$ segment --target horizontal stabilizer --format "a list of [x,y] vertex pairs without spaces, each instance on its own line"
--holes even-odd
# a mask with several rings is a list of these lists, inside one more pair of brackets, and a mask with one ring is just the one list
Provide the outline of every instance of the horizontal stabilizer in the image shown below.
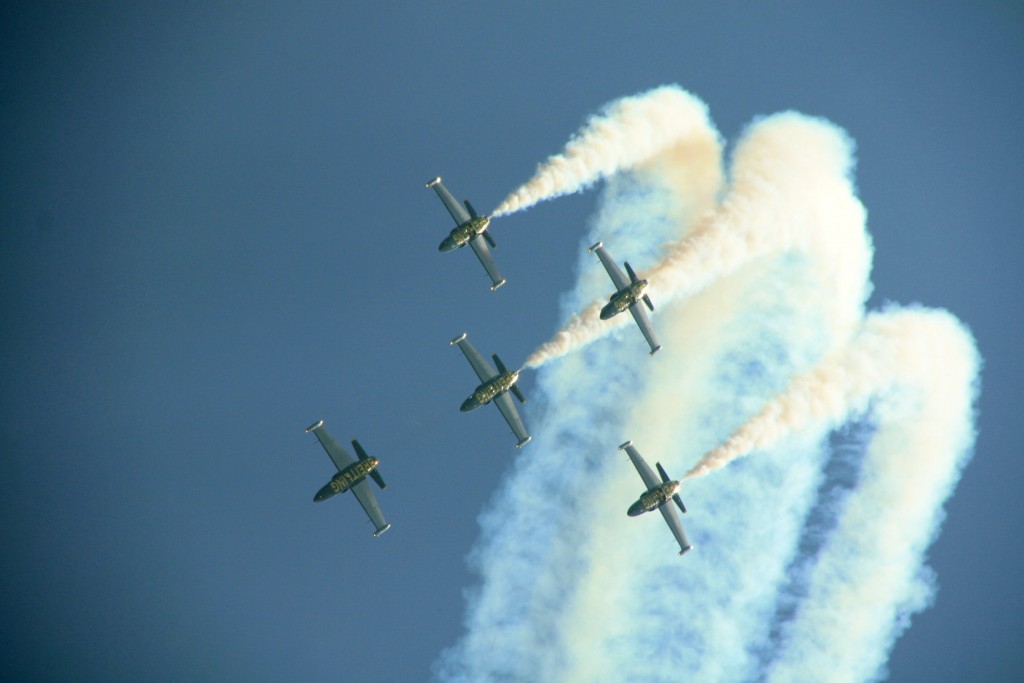
[[604,242],[600,241],[593,245],[588,249],[588,253],[593,253],[593,251],[599,248],[603,247],[603,243]]
[[467,332],[463,332],[461,335],[455,338],[450,341],[450,345],[454,346],[455,345],[459,342],[465,340],[467,336]]
[[655,310],[652,302],[648,294],[644,294],[642,299],[646,305],[652,312]]
[[375,469],[368,474],[374,481],[381,490],[386,489],[386,485],[387,486],[378,470]]
[[463,202],[469,213],[472,218],[476,218],[478,215],[474,208],[468,199],[465,199]]
[[499,373],[503,374],[507,372],[507,369],[497,354],[492,354],[492,357],[495,363]]
[[684,515],[687,511],[679,495],[675,494],[673,497],[673,499],[679,508]]
[[496,248],[496,243],[488,230],[484,230],[481,234],[488,243],[491,248]]
[[624,262],[625,268],[630,278],[631,282],[635,283],[639,281],[639,279],[636,274],[633,270],[628,262]]
[[660,462],[656,463],[656,467],[661,477],[663,483],[666,483],[672,480],[670,478],[664,469],[660,464]]
[[434,179],[426,183],[426,188],[430,188],[437,184],[441,182],[441,177],[435,177]]
[[513,385],[510,389],[514,396],[518,399],[520,403],[525,403],[526,401],[525,397],[520,389],[517,385]]
[[361,460],[365,460],[369,459],[369,456],[361,446],[358,441],[353,439],[351,443],[352,443],[353,447],[356,452],[359,459]]

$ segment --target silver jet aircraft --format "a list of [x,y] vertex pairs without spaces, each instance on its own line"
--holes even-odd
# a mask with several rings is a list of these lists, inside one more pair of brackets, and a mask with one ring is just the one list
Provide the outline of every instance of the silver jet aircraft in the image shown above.
[[494,241],[487,229],[491,220],[489,216],[479,216],[468,200],[461,205],[443,185],[439,176],[426,184],[426,188],[433,187],[441,200],[455,221],[457,225],[438,247],[441,252],[447,252],[464,246],[468,243],[473,249],[492,281],[492,292],[507,282],[498,272],[487,244],[492,248],[496,246]]
[[516,383],[519,377],[519,371],[508,371],[496,353],[492,355],[499,371],[494,370],[466,339],[466,333],[450,341],[450,345],[458,345],[482,382],[462,404],[459,410],[466,412],[493,401],[518,439],[517,449],[532,440],[508,392],[513,393],[521,403],[525,403],[525,398]]
[[380,488],[385,489],[386,485],[377,469],[379,462],[377,458],[368,456],[357,441],[353,439],[352,444],[358,456],[357,461],[336,442],[323,426],[323,419],[306,429],[306,433],[313,432],[338,469],[338,473],[315,494],[313,502],[320,502],[345,491],[351,490],[375,527],[373,537],[378,537],[390,528],[391,524],[386,521],[366,477],[370,476]]
[[679,518],[669,502],[672,499],[684,514],[686,510],[678,494],[680,483],[670,479],[660,463],[655,464],[662,479],[659,480],[633,445],[631,440],[619,445],[619,450],[625,450],[636,468],[647,489],[628,509],[627,514],[632,517],[638,516],[655,508],[659,509],[680,546],[680,556],[692,549]]
[[612,280],[617,290],[600,312],[600,319],[606,320],[620,313],[628,308],[633,316],[651,349],[650,356],[662,348],[657,340],[652,326],[640,302],[642,301],[652,312],[654,308],[649,296],[643,292],[648,286],[648,280],[638,278],[628,263],[624,264],[629,276],[628,280],[615,262],[603,248],[603,242],[599,242],[588,249],[590,253],[596,252],[599,258]]

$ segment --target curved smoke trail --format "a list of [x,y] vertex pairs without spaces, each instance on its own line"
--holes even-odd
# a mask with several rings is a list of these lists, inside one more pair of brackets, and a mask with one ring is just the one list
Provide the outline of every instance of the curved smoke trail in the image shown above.
[[[531,416],[535,442],[517,457],[497,496],[480,519],[482,531],[470,560],[482,580],[468,600],[465,635],[437,661],[438,677],[454,681],[793,681],[834,679],[840,669],[851,682],[879,675],[905,615],[925,607],[932,590],[921,560],[972,444],[972,398],[978,360],[969,334],[948,313],[894,309],[864,317],[871,249],[852,183],[852,147],[845,133],[822,121],[788,113],[754,123],[737,146],[727,198],[709,213],[721,174],[719,160],[667,150],[647,158],[642,172],[610,177],[589,240],[603,238],[619,259],[649,258],[658,277],[656,325],[666,347],[652,359],[621,335],[595,334],[543,366],[536,378],[544,414]],[[627,519],[625,509],[642,491],[640,479],[614,446],[628,438],[676,477],[695,462],[683,494],[691,513],[683,520],[697,549],[680,560],[660,516]],[[824,497],[829,430],[865,413],[875,427],[848,493],[839,501]],[[609,287],[599,265],[581,256],[581,276],[568,301],[578,307]],[[676,243],[665,255],[657,250],[666,238]]]
[[621,99],[609,105],[603,113],[592,118],[560,154],[553,156],[538,168],[533,178],[512,193],[491,213],[495,216],[505,215],[526,209],[541,201],[576,192],[601,179],[620,171],[634,168],[683,140],[697,138],[709,138],[708,142],[717,147],[717,135],[709,122],[706,105],[696,97],[675,87],[662,87],[636,97]]
[[[774,116],[759,123],[737,148],[733,164],[733,180],[728,196],[717,210],[704,216],[694,233],[670,246],[660,262],[641,275],[649,280],[651,296],[659,306],[678,297],[690,297],[711,282],[733,273],[756,259],[789,250],[805,252],[813,264],[826,269],[839,268],[833,278],[821,278],[834,289],[834,306],[825,310],[837,318],[832,324],[849,332],[859,316],[859,308],[869,293],[867,279],[871,256],[871,243],[864,229],[865,210],[856,197],[849,173],[852,162],[852,142],[830,124],[791,113]],[[525,365],[535,368],[633,321],[624,315],[607,322],[598,318],[604,299],[592,302],[529,356]],[[830,222],[828,231],[821,228],[825,220]]]

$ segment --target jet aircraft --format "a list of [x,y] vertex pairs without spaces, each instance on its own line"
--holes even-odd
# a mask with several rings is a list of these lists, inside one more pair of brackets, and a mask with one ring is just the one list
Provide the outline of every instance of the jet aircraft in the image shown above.
[[359,443],[353,439],[352,444],[358,456],[357,461],[336,442],[323,426],[323,419],[306,429],[306,433],[313,432],[338,469],[338,473],[314,495],[314,502],[320,502],[346,491],[351,490],[375,527],[373,537],[378,537],[390,528],[391,524],[386,521],[366,477],[370,476],[381,489],[387,488],[377,468],[380,462],[377,458],[368,456]]
[[487,229],[491,220],[489,216],[479,216],[468,200],[464,202],[465,206],[457,202],[454,197],[443,185],[439,176],[426,184],[428,188],[433,187],[441,200],[457,224],[448,236],[440,243],[439,250],[444,253],[464,246],[468,243],[472,248],[492,281],[492,292],[507,282],[498,272],[488,246],[493,249],[496,245]]
[[659,480],[633,445],[631,440],[619,445],[619,450],[625,450],[636,468],[647,489],[628,509],[627,514],[632,517],[638,516],[655,508],[659,509],[680,546],[680,556],[692,549],[676,512],[668,502],[672,499],[684,514],[686,510],[678,493],[681,483],[670,479],[660,463],[655,464],[662,479]]
[[599,242],[589,248],[590,253],[596,252],[599,258],[612,280],[617,290],[600,312],[600,319],[606,320],[620,313],[628,308],[633,316],[651,349],[650,356],[662,348],[657,340],[652,326],[643,307],[639,305],[641,300],[652,312],[654,308],[649,296],[644,291],[648,285],[648,280],[638,278],[627,261],[624,265],[629,275],[628,279],[603,248],[603,242]]
[[491,355],[499,371],[494,370],[466,339],[465,333],[451,341],[450,345],[458,345],[482,382],[462,404],[459,410],[466,412],[493,401],[518,439],[517,449],[532,440],[508,392],[513,393],[521,403],[525,403],[525,398],[516,383],[519,377],[519,371],[508,371],[496,353]]

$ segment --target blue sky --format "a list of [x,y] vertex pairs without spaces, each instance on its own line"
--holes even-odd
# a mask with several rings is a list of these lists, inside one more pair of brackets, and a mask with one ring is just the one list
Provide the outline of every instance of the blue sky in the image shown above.
[[[467,4],[382,6],[193,4],[182,7],[23,5],[1,9],[0,283],[6,296],[0,435],[9,466],[4,498],[3,668],[19,678],[42,680],[291,680],[318,675],[344,680],[421,680],[461,634],[465,595],[477,582],[464,560],[480,533],[477,518],[520,456],[495,410],[457,412],[475,383],[470,368],[447,340],[465,330],[479,350],[517,365],[559,325],[559,297],[572,288],[595,192],[569,197],[495,221],[496,259],[509,284],[494,294],[472,255],[436,253],[451,220],[424,182],[440,173],[454,194],[490,211],[606,101],[675,82],[705,100],[720,132],[731,141],[757,116],[790,109],[829,118],[857,142],[856,181],[875,246],[872,306],[891,300],[947,308],[972,328],[984,359],[976,454],[949,505],[942,534],[929,553],[940,586],[936,602],[897,643],[889,663],[892,680],[1000,680],[1024,670],[1018,645],[1021,552],[1014,539],[1021,508],[1014,491],[1022,368],[1014,359],[1022,335],[1019,214],[1024,15],[998,4],[851,8],[630,5],[541,5],[504,10]],[[376,541],[352,497],[313,506],[312,495],[331,475],[330,462],[304,428],[321,417],[339,440],[357,439],[377,458],[389,487],[379,499],[394,528]]]

